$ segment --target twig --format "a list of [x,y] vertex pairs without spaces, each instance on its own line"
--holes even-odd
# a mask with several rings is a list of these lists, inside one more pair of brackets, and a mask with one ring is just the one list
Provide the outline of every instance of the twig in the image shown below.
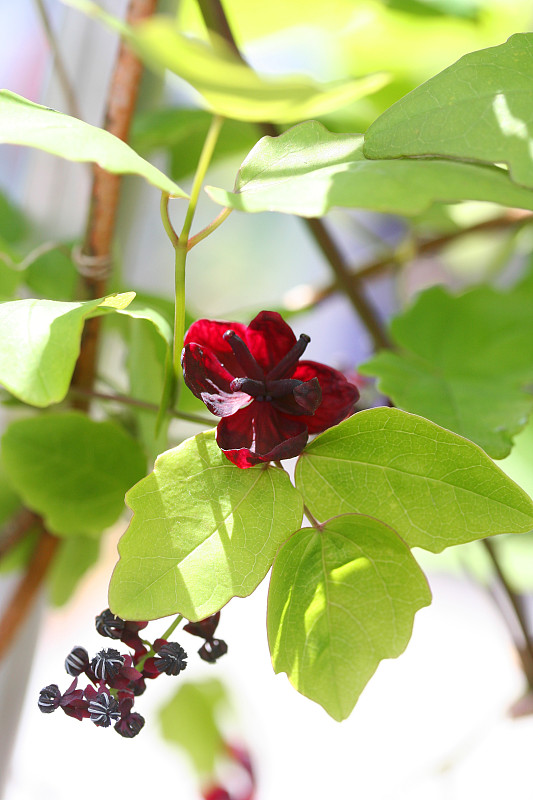
[[52,28],[43,0],[35,0],[37,8],[46,37],[49,46],[53,56],[54,62],[54,67],[65,98],[69,114],[79,119],[83,118],[74,92],[64,64],[55,33]]
[[[343,289],[355,310],[365,325],[372,339],[376,349],[391,347],[390,342],[378,313],[371,302],[365,297],[361,281],[349,269],[323,221],[319,219],[307,219],[303,220],[328,262],[336,277],[336,281]],[[203,18],[209,33],[218,35],[224,39],[234,53],[243,63],[247,63],[240,52],[220,0],[197,0]],[[270,123],[260,123],[259,127],[264,135],[273,136],[279,135],[280,131],[276,126]]]
[[25,573],[16,588],[8,604],[0,621],[0,663],[14,641],[18,631],[25,621],[48,570],[60,541],[59,539],[48,532],[41,523],[41,532],[33,555]]
[[[102,270],[102,264],[106,264],[108,273],[111,267],[112,243],[116,221],[121,179],[119,175],[112,174],[95,165],[89,218],[82,253],[88,259],[82,277],[86,296],[93,298],[105,295],[107,284],[106,270]],[[143,66],[141,62],[126,45],[122,42],[109,91],[109,98],[106,116],[105,129],[124,141],[127,141],[138,95]],[[81,350],[73,380],[74,385],[89,390],[94,383],[101,318],[95,317],[86,321]],[[130,0],[126,20],[132,25],[155,12],[158,0]],[[90,266],[96,258],[98,267],[91,277]],[[78,407],[87,410],[87,401],[83,400]]]
[[[119,404],[135,407],[155,413],[159,413],[159,406],[154,404],[133,398],[125,395],[117,394],[109,394],[96,391],[83,389],[79,387],[71,387],[68,395],[96,399],[109,402],[115,402]],[[171,416],[179,419],[213,427],[216,423],[213,418],[208,418],[198,414],[183,412],[172,409],[168,409],[167,413]]]
[[2,559],[18,542],[22,540],[28,531],[36,524],[39,519],[38,515],[28,509],[23,508],[13,516],[4,528],[0,537],[0,559]]
[[[519,646],[515,638],[515,647],[522,663],[523,671],[527,679],[529,688],[533,690],[533,644],[529,630],[528,624],[519,598],[509,584],[504,573],[495,549],[493,543],[486,539],[482,539],[482,543],[486,550],[493,565],[502,588],[514,612],[515,621],[520,629],[523,640],[523,647]],[[508,629],[512,632],[512,627],[510,620],[506,620]]]

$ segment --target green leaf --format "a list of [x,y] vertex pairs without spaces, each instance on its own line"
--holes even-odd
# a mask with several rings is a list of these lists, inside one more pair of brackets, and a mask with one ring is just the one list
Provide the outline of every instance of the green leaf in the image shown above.
[[514,34],[505,44],[468,54],[397,102],[371,125],[366,135],[364,153],[369,158],[396,158],[400,156],[439,156],[472,160],[478,162],[508,164],[513,181],[533,189],[533,153],[530,130],[533,120],[531,101],[531,84],[533,76],[533,33]]
[[533,529],[533,503],[526,493],[508,478],[477,445],[424,419],[393,408],[382,407],[360,412],[319,436],[303,451],[296,468],[296,483],[313,515],[322,520],[342,513],[355,512],[371,515],[394,528],[407,544],[438,552],[446,547],[501,533],[522,533]]
[[120,559],[111,578],[109,601],[113,612],[125,619],[153,619],[180,612],[189,620],[200,620],[216,612],[234,596],[244,597],[251,594],[266,574],[280,545],[300,525],[302,517],[302,500],[284,471],[267,465],[240,470],[226,458],[216,444],[214,431],[200,434],[163,454],[156,461],[154,471],[129,492],[126,499],[134,514],[131,524],[119,544]]
[[25,217],[21,212],[4,193],[0,192],[0,237],[6,242],[11,245],[16,244],[24,239],[28,234],[29,230],[29,226]]
[[71,301],[76,295],[79,275],[74,264],[69,252],[70,248],[66,245],[60,245],[40,254],[31,260],[25,271],[25,282],[32,294],[45,298],[62,301]]
[[[165,108],[158,111],[137,115],[133,123],[132,138],[132,145],[142,152],[149,152],[154,149],[165,148],[169,150],[171,155],[170,171],[173,179],[180,180],[193,174],[197,167],[204,141],[207,135],[212,118],[211,114],[204,110],[188,108]],[[218,138],[210,165],[229,156],[244,154],[252,148],[259,138],[257,124],[227,119],[224,123]]]
[[380,390],[392,399],[395,405],[425,417],[476,442],[494,458],[504,458],[510,451],[513,437],[524,425],[533,407],[533,396],[526,389],[533,381],[533,287],[523,284],[508,292],[500,292],[486,286],[473,289],[461,296],[453,296],[441,287],[435,287],[421,294],[413,306],[393,321],[391,328],[392,339],[398,348],[396,352],[382,351],[360,368],[363,373],[377,376]]
[[329,520],[321,530],[304,529],[294,534],[280,550],[273,568],[269,592],[267,626],[269,642],[275,673],[286,672],[292,684],[298,691],[323,706],[334,719],[341,721],[349,716],[359,696],[382,659],[397,657],[403,652],[411,636],[414,613],[431,602],[431,595],[425,578],[406,545],[391,528],[370,517],[350,514]]
[[21,570],[28,564],[35,550],[40,534],[40,532],[35,526],[25,533],[25,535],[12,547],[7,552],[0,560],[0,575],[14,571]]
[[0,352],[0,382],[14,395],[26,403],[40,407],[60,402],[66,395],[80,350],[81,333],[85,319],[112,310],[124,309],[136,295],[130,292],[84,302],[65,302],[29,299],[0,303],[0,337],[2,341]]
[[533,196],[531,192],[514,184],[505,170],[497,167],[428,159],[368,160],[363,154],[363,136],[354,134],[333,134],[315,120],[294,127],[277,137],[263,137],[247,156],[238,173],[234,193],[213,187],[206,187],[208,194],[217,203],[247,212],[275,211],[309,217],[321,216],[333,207],[363,208],[386,213],[415,214],[422,212],[434,202],[455,202],[463,200],[480,200],[533,210]]
[[145,473],[145,458],[139,445],[118,426],[110,422],[95,422],[77,411],[17,420],[10,424],[2,438],[2,456],[7,478],[28,507],[43,516],[47,527],[53,533],[66,536],[97,536],[116,521],[124,509],[124,494]]
[[0,90],[0,143],[28,146],[36,148],[75,162],[94,162],[107,171],[116,174],[137,174],[156,187],[176,197],[188,197],[181,188],[133,150],[124,142],[105,130],[90,125],[75,118],[36,104],[20,96],[6,90]]
[[212,112],[229,118],[247,121],[268,121],[276,123],[287,123],[319,115],[343,106],[380,89],[388,82],[388,78],[380,74],[321,85],[304,76],[262,77],[239,60],[221,37],[214,46],[181,34],[170,17],[154,16],[132,28],[107,14],[89,0],[65,0],[67,4],[77,8],[94,17],[121,34],[132,48],[149,64],[160,69],[168,69],[177,74],[201,94]]
[[212,679],[201,682],[183,684],[168,703],[161,708],[159,715],[164,739],[181,747],[191,759],[197,771],[202,775],[213,774],[217,758],[224,755],[226,746],[217,721],[217,715],[222,707],[228,703],[225,687],[218,679]]
[[98,558],[100,544],[98,540],[83,536],[74,536],[65,539],[61,542],[47,577],[49,596],[53,606],[62,606],[69,601],[87,570],[95,564]]

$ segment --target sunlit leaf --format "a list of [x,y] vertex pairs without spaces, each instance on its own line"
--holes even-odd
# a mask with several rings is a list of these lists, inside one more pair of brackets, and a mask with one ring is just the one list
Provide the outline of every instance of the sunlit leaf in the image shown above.
[[501,533],[523,533],[533,529],[533,502],[522,489],[509,479],[477,445],[420,417],[392,408],[381,407],[360,412],[319,436],[307,446],[299,459],[296,470],[296,483],[313,515],[322,521],[347,512],[367,514],[393,527],[407,544],[438,552],[446,547]]
[[35,104],[25,98],[5,90],[0,90],[0,143],[20,145],[33,147],[75,162],[95,162],[104,169],[115,174],[135,174],[143,177],[154,186],[176,197],[184,197],[188,196],[178,186],[155,167],[141,157],[125,143],[107,131],[46,107]]
[[199,620],[216,612],[233,597],[249,595],[265,576],[281,543],[301,524],[303,501],[284,471],[266,465],[248,469],[238,469],[222,454],[215,441],[214,432],[200,434],[156,459],[155,470],[129,492],[126,499],[134,514],[131,524],[119,545],[120,559],[111,578],[109,601],[113,612],[125,619],[152,619],[180,612],[188,619]]
[[406,545],[392,529],[372,517],[350,514],[329,520],[321,530],[304,529],[293,535],[281,549],[273,567],[269,595],[267,625],[270,649],[275,672],[286,672],[291,682],[298,691],[322,705],[333,718],[340,721],[349,716],[359,696],[382,659],[396,657],[402,653],[410,639],[415,611],[431,603],[431,595],[425,578]]
[[315,120],[295,126],[278,137],[265,137],[258,142],[241,165],[233,192],[207,186],[209,196],[222,205],[249,212],[274,211],[310,217],[320,216],[336,206],[410,215],[419,213],[435,202],[457,202],[463,200],[480,200],[533,210],[533,196],[531,192],[513,183],[505,170],[496,167],[454,162],[438,159],[408,159],[368,160],[363,154],[363,137],[355,134],[333,134]]
[[441,156],[490,163],[504,163],[509,166],[512,179],[520,184],[533,188],[533,153],[531,91],[533,76],[533,33],[514,34],[505,44],[468,54],[399,101],[378,118],[366,134],[364,152],[367,157],[380,159],[404,156]]
[[88,317],[127,307],[135,295],[130,292],[84,302],[65,302],[29,299],[0,303],[0,336],[2,343],[0,354],[0,382],[14,395],[28,404],[41,407],[59,402],[65,397],[80,350],[81,335],[84,322]]

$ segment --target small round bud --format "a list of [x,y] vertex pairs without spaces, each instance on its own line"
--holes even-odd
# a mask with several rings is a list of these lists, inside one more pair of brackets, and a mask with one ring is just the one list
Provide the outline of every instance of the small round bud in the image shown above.
[[114,615],[109,608],[104,610],[101,614],[96,617],[95,622],[97,632],[102,636],[114,639],[120,639],[125,623],[122,619]]
[[110,647],[109,649],[100,651],[91,661],[91,667],[97,679],[105,681],[112,680],[120,671],[124,665],[126,659],[116,650]]
[[201,659],[209,663],[215,663],[219,658],[227,653],[228,649],[227,643],[225,641],[214,638],[212,640],[206,641],[198,651]]
[[155,661],[155,665],[159,673],[165,673],[168,675],[177,675],[186,668],[187,664],[186,660],[187,654],[183,648],[176,642],[171,642],[163,645],[158,649]]
[[118,702],[110,695],[105,692],[101,692],[89,702],[88,709],[90,718],[97,726],[106,727],[110,726],[112,722],[119,720],[120,715]]
[[133,738],[141,731],[145,723],[144,719],[139,713],[134,712],[123,718],[118,721],[115,726],[115,731],[125,738]]
[[74,677],[77,677],[87,669],[89,665],[89,659],[87,651],[82,647],[75,647],[66,658],[65,663],[65,669],[68,674]]
[[46,714],[51,713],[59,707],[61,699],[61,694],[57,685],[53,684],[47,686],[40,691],[38,706],[41,712]]

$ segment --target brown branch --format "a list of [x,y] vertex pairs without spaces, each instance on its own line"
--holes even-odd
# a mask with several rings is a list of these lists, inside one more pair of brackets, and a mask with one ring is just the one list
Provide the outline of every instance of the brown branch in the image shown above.
[[[377,310],[365,295],[362,282],[350,270],[322,219],[315,218],[303,220],[318,246],[328,262],[336,278],[336,285],[342,288],[370,334],[376,349],[391,347],[390,342]],[[245,64],[247,64],[238,47],[220,0],[197,0],[203,18],[209,34],[215,34],[223,38],[237,57]],[[259,127],[263,134],[269,136],[278,136],[281,130],[271,123],[259,123]]]
[[[520,599],[509,584],[502,568],[493,543],[486,539],[482,539],[482,543],[486,550],[495,570],[502,588],[513,610],[515,620],[520,630],[523,643],[518,643],[513,635],[515,647],[522,664],[522,668],[528,683],[529,689],[533,689],[533,644],[527,621],[522,606]],[[513,627],[510,620],[506,619],[507,626],[512,634]],[[502,613],[505,619],[504,609],[501,609]]]
[[20,628],[25,621],[46,575],[59,543],[59,539],[47,532],[41,522],[41,532],[33,555],[25,573],[16,588],[8,603],[0,622],[0,663],[13,643]]
[[4,528],[0,537],[0,559],[2,559],[18,542],[22,540],[26,534],[36,523],[39,519],[38,515],[28,509],[23,508],[13,516]]
[[[156,413],[160,410],[158,405],[120,394],[109,394],[91,390],[87,390],[76,387],[72,387],[69,391],[69,395],[76,397],[92,398],[134,407]],[[218,423],[216,418],[210,419],[203,415],[178,411],[173,409],[168,409],[167,412],[172,417],[199,424],[213,427]]]
[[[104,296],[107,286],[107,276],[110,270],[112,257],[112,244],[117,214],[121,176],[109,173],[95,164],[89,217],[86,235],[80,258],[80,264],[85,294],[90,298]],[[105,124],[104,128],[122,140],[127,141],[137,100],[143,67],[141,62],[123,42],[119,50],[116,66],[111,80]],[[89,390],[94,383],[101,318],[96,317],[87,321],[84,330],[80,355],[73,378],[73,384]],[[157,5],[157,0],[130,0],[126,19],[129,24],[134,24],[154,13]],[[87,410],[89,402],[85,399],[79,402],[77,407]]]

